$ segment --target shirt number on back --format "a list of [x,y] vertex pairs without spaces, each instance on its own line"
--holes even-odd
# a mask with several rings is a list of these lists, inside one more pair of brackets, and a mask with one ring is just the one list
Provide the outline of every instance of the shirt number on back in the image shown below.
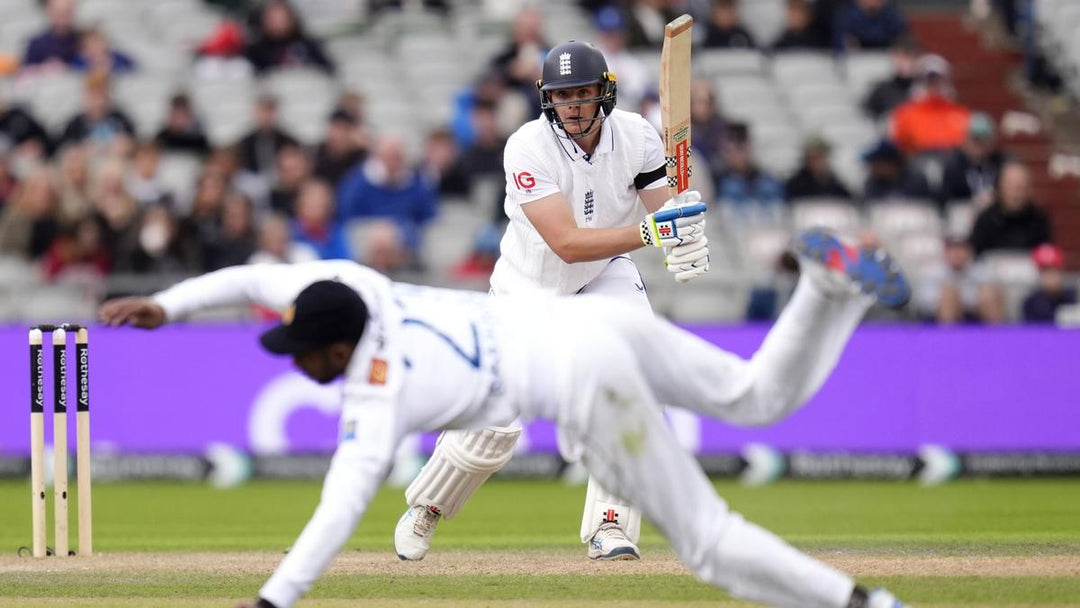
[[405,318],[402,324],[409,325],[415,325],[425,328],[433,333],[449,345],[452,350],[453,350],[464,359],[475,369],[479,369],[481,365],[481,355],[477,328],[475,324],[470,324],[471,331],[473,342],[472,350],[474,354],[469,354],[464,348],[443,332],[422,320],[413,318]]

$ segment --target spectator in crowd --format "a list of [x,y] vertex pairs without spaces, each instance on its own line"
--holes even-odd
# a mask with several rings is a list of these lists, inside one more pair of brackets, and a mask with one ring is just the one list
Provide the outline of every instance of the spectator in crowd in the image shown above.
[[475,138],[475,132],[473,126],[472,111],[474,106],[481,103],[497,104],[508,97],[506,87],[501,76],[495,72],[488,72],[480,77],[474,86],[463,89],[454,101],[454,112],[450,126],[459,149],[464,149],[472,145]]
[[142,206],[158,203],[170,198],[171,194],[158,175],[158,170],[160,163],[160,152],[156,144],[150,143],[143,143],[136,146],[131,169],[126,179],[126,188],[129,194]]
[[892,116],[890,127],[893,139],[907,155],[931,152],[940,152],[961,146],[968,132],[968,125],[971,113],[969,109],[954,100],[955,93],[949,78],[950,69],[947,61],[939,55],[929,54],[919,58],[916,63],[916,82],[912,89],[910,100],[896,108]]
[[1064,280],[1064,255],[1061,249],[1051,243],[1045,243],[1033,249],[1032,256],[1039,270],[1039,286],[1025,298],[1022,307],[1023,321],[1035,323],[1053,323],[1058,309],[1062,305],[1075,305],[1077,301],[1077,291],[1075,287],[1066,286]]
[[156,204],[145,209],[137,223],[134,239],[129,239],[124,245],[115,261],[116,271],[150,275],[190,273],[198,267],[189,257],[189,251],[180,240],[177,220],[166,204]]
[[811,136],[804,145],[803,163],[799,170],[785,183],[785,194],[788,201],[795,201],[802,198],[825,197],[851,199],[851,194],[832,171],[829,163],[831,148],[825,140],[817,136]]
[[259,174],[268,179],[272,175],[278,152],[286,145],[299,146],[298,142],[290,135],[284,132],[278,125],[277,102],[276,98],[265,94],[257,99],[255,107],[255,129],[237,142],[242,167],[248,171]]
[[418,172],[411,170],[408,166],[402,141],[394,136],[385,136],[376,142],[372,155],[362,164],[346,175],[338,189],[337,196],[339,217],[345,222],[358,218],[373,219],[385,219],[395,223],[402,240],[402,246],[414,259],[419,250],[422,228],[437,214],[437,199],[434,191]]
[[903,152],[890,142],[883,140],[864,154],[863,159],[868,165],[868,174],[863,193],[863,202],[867,204],[890,199],[907,199],[932,200],[932,191],[924,175],[920,172],[911,169]]
[[135,64],[128,56],[111,48],[104,32],[97,28],[86,31],[81,35],[78,52],[71,62],[71,67],[79,71],[89,73],[99,72],[111,75],[125,74],[135,69]]
[[92,212],[93,206],[93,184],[90,170],[89,155],[85,146],[79,145],[71,145],[64,148],[59,155],[58,164],[57,186],[60,199],[60,216],[63,222],[72,223],[79,218]]
[[670,3],[666,0],[630,0],[626,9],[628,46],[633,49],[659,49],[664,39],[664,26],[679,15],[670,7]]
[[246,170],[241,166],[238,146],[228,146],[214,149],[202,167],[204,172],[214,172],[222,176],[229,189],[234,189],[242,193],[250,199],[257,210],[266,210],[269,206],[270,183],[258,174]]
[[209,151],[210,146],[201,124],[194,112],[190,100],[186,94],[179,93],[172,96],[164,125],[155,138],[158,145],[166,151],[191,153],[205,156]]
[[886,49],[907,32],[906,24],[896,7],[888,0],[855,0],[851,4],[838,8],[833,26],[833,45],[835,51]]
[[69,280],[85,276],[98,278],[106,276],[111,268],[111,260],[103,239],[102,227],[95,217],[88,215],[83,217],[73,224],[62,229],[60,234],[45,254],[41,266],[41,272],[45,279],[51,281],[63,279]]
[[732,122],[729,126],[723,152],[725,169],[718,178],[716,187],[719,200],[733,204],[741,211],[753,212],[755,207],[774,207],[783,200],[783,187],[777,179],[763,172],[756,167],[752,160],[749,128],[744,124]]
[[296,212],[296,203],[301,187],[312,175],[311,163],[308,157],[300,147],[295,145],[285,145],[278,151],[274,184],[270,190],[269,201],[271,210],[292,217]]
[[983,209],[992,202],[994,195],[994,187],[1001,167],[1007,158],[1006,153],[996,145],[995,128],[992,118],[983,113],[975,113],[970,118],[967,137],[962,145],[951,152],[945,162],[941,187],[938,199],[943,208],[949,201],[973,201],[978,209]]
[[48,155],[51,151],[50,139],[47,132],[34,116],[18,105],[7,105],[4,95],[0,94],[0,148],[6,149],[11,147],[14,154],[32,161],[38,160]]
[[198,44],[193,70],[197,78],[209,80],[220,79],[250,79],[254,67],[244,55],[245,47],[245,37],[242,27],[236,22],[228,19],[223,21]]
[[258,233],[257,248],[248,260],[248,263],[298,263],[317,260],[320,256],[308,245],[291,241],[291,233],[290,220],[284,216],[272,213],[264,216],[259,224]]
[[465,196],[469,194],[470,182],[470,177],[462,168],[460,160],[460,152],[457,147],[452,133],[449,129],[439,128],[429,133],[425,143],[424,156],[421,168],[421,172],[430,185],[442,196]]
[[184,257],[193,261],[200,267],[205,267],[205,260],[200,257],[204,252],[204,245],[217,242],[220,238],[222,211],[228,190],[228,186],[224,175],[215,171],[204,171],[199,177],[190,212],[180,221],[177,229],[179,233],[178,239],[185,251]]
[[252,41],[247,45],[246,56],[257,72],[262,73],[274,69],[304,66],[316,68],[333,75],[335,67],[324,51],[320,42],[316,39],[308,36],[303,30],[299,17],[285,0],[271,0],[260,8],[258,25],[253,32]]
[[66,144],[88,142],[96,152],[121,152],[130,146],[135,135],[135,130],[132,122],[123,112],[113,105],[109,89],[109,83],[107,74],[98,72],[90,75],[85,79],[83,99],[83,110],[68,122],[59,141],[60,148]]
[[506,138],[502,136],[498,129],[496,114],[496,106],[489,102],[480,102],[473,107],[472,118],[475,140],[462,154],[460,161],[462,169],[471,179],[487,177],[497,177],[501,180],[504,174],[503,161],[503,149],[506,143]]
[[100,164],[92,175],[91,182],[91,198],[94,214],[99,220],[104,232],[105,240],[114,264],[130,249],[130,242],[137,238],[136,232],[140,209],[137,202],[127,193],[124,182],[127,167],[121,158],[110,157]]
[[892,66],[893,73],[891,77],[876,84],[872,89],[863,104],[864,110],[875,119],[883,119],[897,107],[907,102],[910,97],[912,87],[915,81],[916,63],[921,54],[919,47],[909,37],[903,37],[890,47],[889,55]]
[[787,0],[785,14],[785,26],[779,38],[773,44],[773,51],[802,50],[809,50],[825,48],[829,45],[818,36],[817,32],[811,27],[813,16],[811,6],[807,0]]
[[498,73],[506,86],[517,91],[528,99],[539,103],[539,98],[535,88],[535,83],[541,76],[542,62],[550,45],[543,39],[543,14],[538,8],[526,7],[519,12],[514,19],[511,28],[511,39],[505,49],[496,55],[492,63],[493,70]]
[[334,112],[342,112],[350,117],[359,131],[355,135],[359,140],[361,147],[367,149],[367,143],[366,134],[363,128],[365,124],[365,100],[363,94],[354,90],[349,90],[342,93],[339,98]]
[[695,170],[699,171],[707,167],[709,171],[709,178],[720,175],[724,168],[722,151],[726,136],[727,125],[720,112],[712,82],[707,79],[696,79],[691,82],[690,103],[692,134]]
[[962,238],[950,237],[946,239],[943,261],[924,270],[916,292],[916,301],[920,316],[941,324],[952,324],[964,322],[1001,323],[1005,318],[1004,295],[1000,287],[994,283],[986,267],[973,262],[973,253],[969,244]]
[[224,198],[220,213],[220,227],[214,236],[201,244],[202,270],[208,271],[246,263],[256,251],[256,239],[254,223],[254,211],[252,203],[246,196],[236,190],[230,190]]
[[78,51],[80,34],[75,25],[75,0],[47,0],[46,5],[46,14],[48,21],[48,29],[31,39],[26,49],[23,60],[23,66],[60,69],[65,68],[74,61]]
[[0,206],[6,205],[14,193],[18,184],[18,181],[11,169],[9,156],[0,147]]
[[749,49],[757,48],[752,36],[740,23],[738,7],[735,0],[712,0],[709,21],[706,26],[704,46],[708,48]]
[[628,51],[626,31],[627,25],[622,12],[614,6],[607,6],[600,9],[596,14],[594,22],[597,32],[596,45],[602,52],[607,62],[609,70],[617,75],[619,104],[626,108],[635,108],[650,86],[649,76],[640,60]]
[[59,200],[52,173],[48,168],[39,166],[23,179],[10,200],[0,211],[0,254],[15,256],[29,260],[37,260],[49,249],[60,230],[58,211]]
[[970,239],[976,257],[990,250],[1016,250],[1029,251],[1042,244],[1052,242],[1051,230],[1048,216],[1031,201],[1031,178],[1028,170],[1021,162],[1007,161],[1001,168],[998,178],[997,196],[994,202],[977,216]]
[[334,205],[334,192],[330,185],[319,179],[309,179],[303,183],[299,191],[296,208],[296,215],[293,225],[292,237],[295,241],[306,244],[313,248],[321,259],[352,259],[349,242],[341,223],[335,220]]
[[314,175],[325,180],[335,188],[345,174],[366,157],[366,149],[362,147],[362,139],[356,118],[345,110],[338,109],[333,112],[329,120],[325,140],[316,148],[314,164]]

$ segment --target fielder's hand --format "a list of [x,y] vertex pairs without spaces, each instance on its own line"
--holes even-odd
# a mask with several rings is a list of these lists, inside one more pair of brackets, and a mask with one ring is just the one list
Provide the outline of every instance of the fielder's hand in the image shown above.
[[656,212],[648,215],[640,224],[642,242],[647,246],[664,247],[673,247],[694,242],[704,237],[704,226],[706,206],[701,201],[700,193],[696,191],[686,191],[669,200]]
[[666,251],[665,264],[668,271],[675,274],[675,279],[682,284],[706,273],[709,269],[709,253],[707,237],[702,236],[699,240],[674,247]]
[[126,297],[111,300],[103,305],[99,312],[99,320],[109,326],[117,326],[128,325],[139,328],[152,329],[159,327],[166,322],[166,314],[164,309],[151,299],[142,297]]

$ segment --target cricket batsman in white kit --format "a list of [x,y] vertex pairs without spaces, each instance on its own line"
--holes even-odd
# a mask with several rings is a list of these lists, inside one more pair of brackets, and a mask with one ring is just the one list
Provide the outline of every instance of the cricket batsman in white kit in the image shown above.
[[[252,303],[282,311],[282,321],[259,339],[269,352],[290,355],[303,373],[324,384],[343,377],[340,436],[315,513],[269,580],[261,588],[255,605],[261,608],[291,608],[312,585],[349,538],[390,467],[399,441],[409,433],[450,429],[481,429],[521,419],[554,420],[561,444],[582,454],[582,462],[598,482],[642,510],[696,576],[741,598],[783,608],[904,608],[888,591],[863,589],[847,576],[797,550],[728,508],[693,458],[682,449],[662,418],[661,403],[681,406],[740,425],[769,424],[796,411],[826,380],[858,323],[874,302],[895,307],[907,301],[911,290],[883,251],[849,247],[824,231],[801,234],[794,243],[804,270],[789,304],[752,358],[746,361],[653,316],[650,311],[600,295],[560,298],[541,293],[493,298],[477,293],[396,284],[370,269],[348,261],[232,267],[184,281],[150,298],[126,298],[105,303],[99,314],[105,324],[154,328],[201,310]],[[661,344],[666,356],[652,356]]]
[[[510,222],[500,245],[501,255],[491,277],[491,293],[497,297],[541,290],[558,295],[602,294],[651,312],[643,281],[633,261],[626,254],[644,246],[669,247],[665,262],[678,281],[687,281],[708,271],[709,258],[704,229],[704,207],[697,192],[688,191],[669,201],[663,144],[654,127],[638,114],[615,109],[617,83],[600,51],[586,42],[571,41],[556,46],[547,54],[539,86],[542,115],[519,128],[507,142],[504,154],[506,180],[505,210]],[[409,506],[395,530],[395,547],[400,559],[421,560],[429,550],[438,520],[453,518],[478,487],[510,460],[522,429],[517,425],[443,433],[429,461],[404,493]],[[639,559],[640,510],[589,478],[580,532],[591,559]],[[679,216],[673,230],[665,232],[664,213]],[[574,461],[577,454],[563,454]]]

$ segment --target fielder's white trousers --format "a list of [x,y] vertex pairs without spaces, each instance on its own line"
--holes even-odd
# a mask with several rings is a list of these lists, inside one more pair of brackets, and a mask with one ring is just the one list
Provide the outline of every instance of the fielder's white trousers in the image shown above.
[[804,272],[793,298],[755,355],[748,362],[643,312],[593,303],[588,308],[605,322],[598,324],[572,322],[574,302],[555,324],[563,326],[556,339],[568,344],[557,366],[561,394],[553,395],[547,406],[559,411],[533,412],[542,417],[554,414],[564,439],[578,444],[589,472],[606,488],[633,503],[661,530],[681,559],[702,579],[742,598],[782,608],[844,608],[851,595],[853,580],[795,549],[771,533],[743,519],[720,498],[694,459],[681,448],[662,417],[660,404],[673,404],[741,425],[768,424],[790,414],[818,390],[836,364],[843,349],[870,304],[863,296],[828,298]]

